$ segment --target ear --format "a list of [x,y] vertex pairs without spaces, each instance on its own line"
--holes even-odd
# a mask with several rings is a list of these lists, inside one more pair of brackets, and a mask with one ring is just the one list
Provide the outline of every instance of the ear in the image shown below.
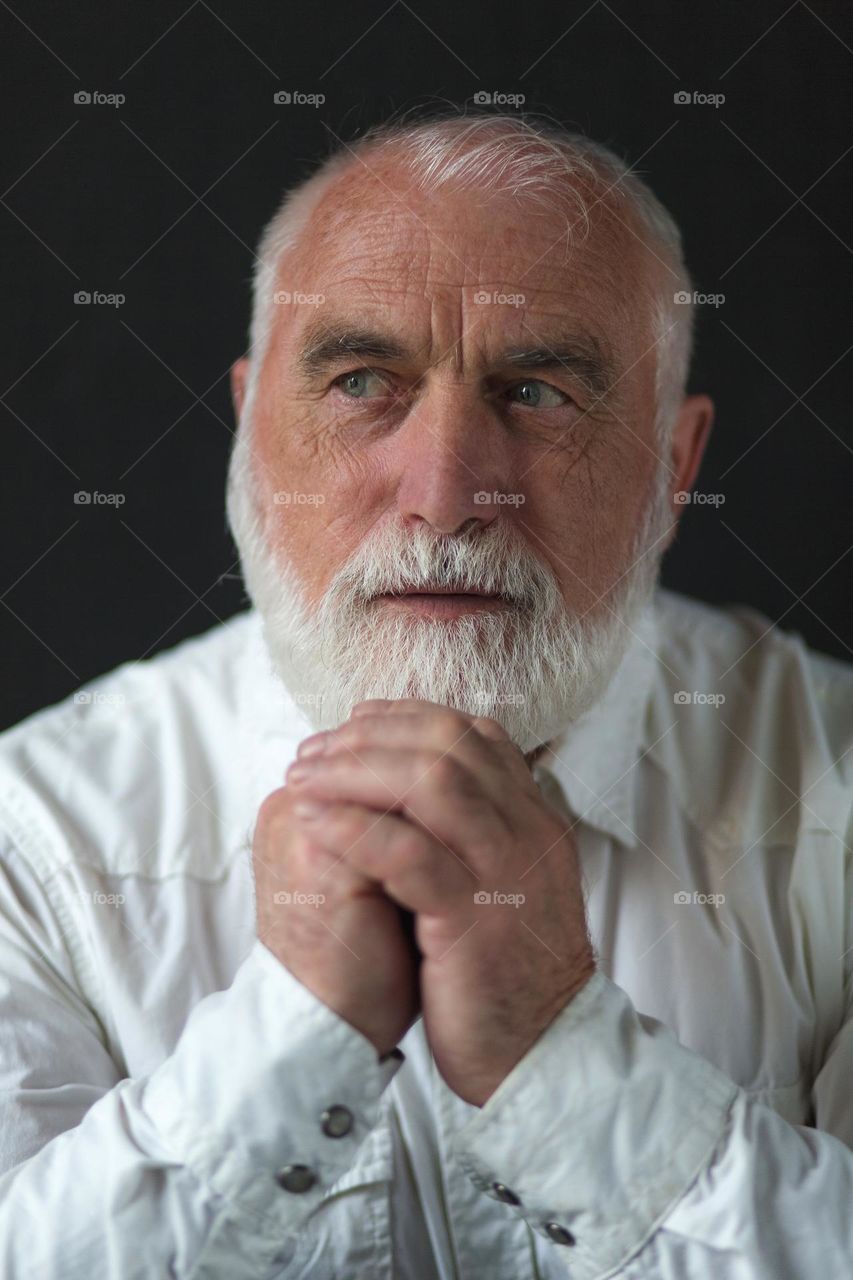
[[[676,522],[681,518],[686,504],[683,495],[691,491],[701,463],[714,418],[714,405],[710,398],[705,394],[687,396],[682,403],[672,434],[670,465],[674,474],[670,477],[670,501],[672,514]],[[669,541],[675,536],[674,526]]]
[[249,359],[243,356],[233,364],[230,371],[230,381],[233,405],[238,423],[240,418],[244,401],[249,369]]

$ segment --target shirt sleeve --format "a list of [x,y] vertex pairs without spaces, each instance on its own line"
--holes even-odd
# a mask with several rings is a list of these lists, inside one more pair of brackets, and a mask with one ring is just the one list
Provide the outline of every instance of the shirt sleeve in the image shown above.
[[[712,1064],[684,1046],[658,1021],[638,1014],[626,993],[598,971],[548,1028],[478,1112],[454,1137],[453,1153],[475,1184],[553,1243],[553,1256],[562,1260],[573,1280],[597,1280],[615,1276],[636,1280],[685,1275],[694,1280],[809,1280],[815,1277],[848,1275],[853,1265],[853,1152],[832,1134],[789,1124],[769,1107],[756,1101]],[[853,1055],[849,1037],[833,1056],[833,1071],[849,1093]]]
[[[9,1280],[93,1280],[158,1276],[235,1280],[262,1277],[303,1222],[350,1165],[378,1119],[381,1094],[401,1064],[402,1054],[380,1060],[370,1042],[319,1000],[257,939],[228,989],[206,996],[194,1007],[171,1056],[145,1077],[120,1079],[95,1015],[76,987],[59,928],[38,881],[14,849],[5,848],[0,863],[0,1273]],[[321,1116],[333,1106],[335,1125],[322,1124]]]

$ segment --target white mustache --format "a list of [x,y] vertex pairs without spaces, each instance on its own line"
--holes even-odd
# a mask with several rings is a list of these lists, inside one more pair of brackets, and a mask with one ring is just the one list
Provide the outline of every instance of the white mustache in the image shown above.
[[381,596],[434,589],[451,592],[499,596],[520,607],[530,607],[535,601],[552,600],[559,591],[555,575],[544,563],[504,528],[494,528],[474,541],[467,538],[435,540],[435,535],[421,531],[402,538],[397,528],[383,530],[363,544],[335,576],[330,590],[363,603]]

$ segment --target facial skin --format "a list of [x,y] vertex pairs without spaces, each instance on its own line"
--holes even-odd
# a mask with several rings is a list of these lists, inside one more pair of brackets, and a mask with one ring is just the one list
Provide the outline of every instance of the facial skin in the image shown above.
[[[265,490],[322,495],[322,501],[279,507],[276,540],[294,565],[312,605],[319,600],[334,572],[388,514],[450,534],[499,519],[512,521],[557,577],[566,603],[577,613],[600,610],[599,599],[626,568],[626,553],[650,494],[659,459],[654,432],[654,351],[644,299],[649,273],[664,270],[633,236],[597,206],[590,235],[568,252],[561,218],[524,214],[501,197],[478,208],[470,193],[425,196],[402,187],[392,170],[369,173],[357,164],[326,193],[300,246],[281,262],[279,288],[326,297],[323,304],[278,305],[271,341],[261,370],[255,416],[255,456]],[[308,330],[341,324],[387,334],[410,353],[401,359],[353,357],[346,350],[326,370],[302,374],[298,361]],[[609,366],[603,398],[591,391],[583,370],[510,367],[499,358],[507,348],[561,347],[573,336],[582,348],[597,344]],[[671,492],[691,488],[711,420],[711,404],[704,395],[686,398],[673,436]],[[239,360],[232,373],[235,405],[242,406],[248,364]],[[523,294],[523,305],[477,302],[477,293]],[[479,492],[524,495],[517,505],[475,502]],[[369,364],[374,371],[341,385],[342,377]],[[673,502],[673,523],[684,508]]]

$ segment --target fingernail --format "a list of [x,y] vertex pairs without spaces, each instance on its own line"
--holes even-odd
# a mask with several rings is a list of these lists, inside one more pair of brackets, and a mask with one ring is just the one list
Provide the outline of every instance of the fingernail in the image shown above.
[[302,818],[311,819],[317,818],[323,815],[327,808],[324,803],[307,801],[300,801],[294,805],[294,811],[296,815]]
[[327,743],[326,735],[325,733],[308,738],[299,745],[297,752],[297,758],[312,756],[319,754],[325,750]]

